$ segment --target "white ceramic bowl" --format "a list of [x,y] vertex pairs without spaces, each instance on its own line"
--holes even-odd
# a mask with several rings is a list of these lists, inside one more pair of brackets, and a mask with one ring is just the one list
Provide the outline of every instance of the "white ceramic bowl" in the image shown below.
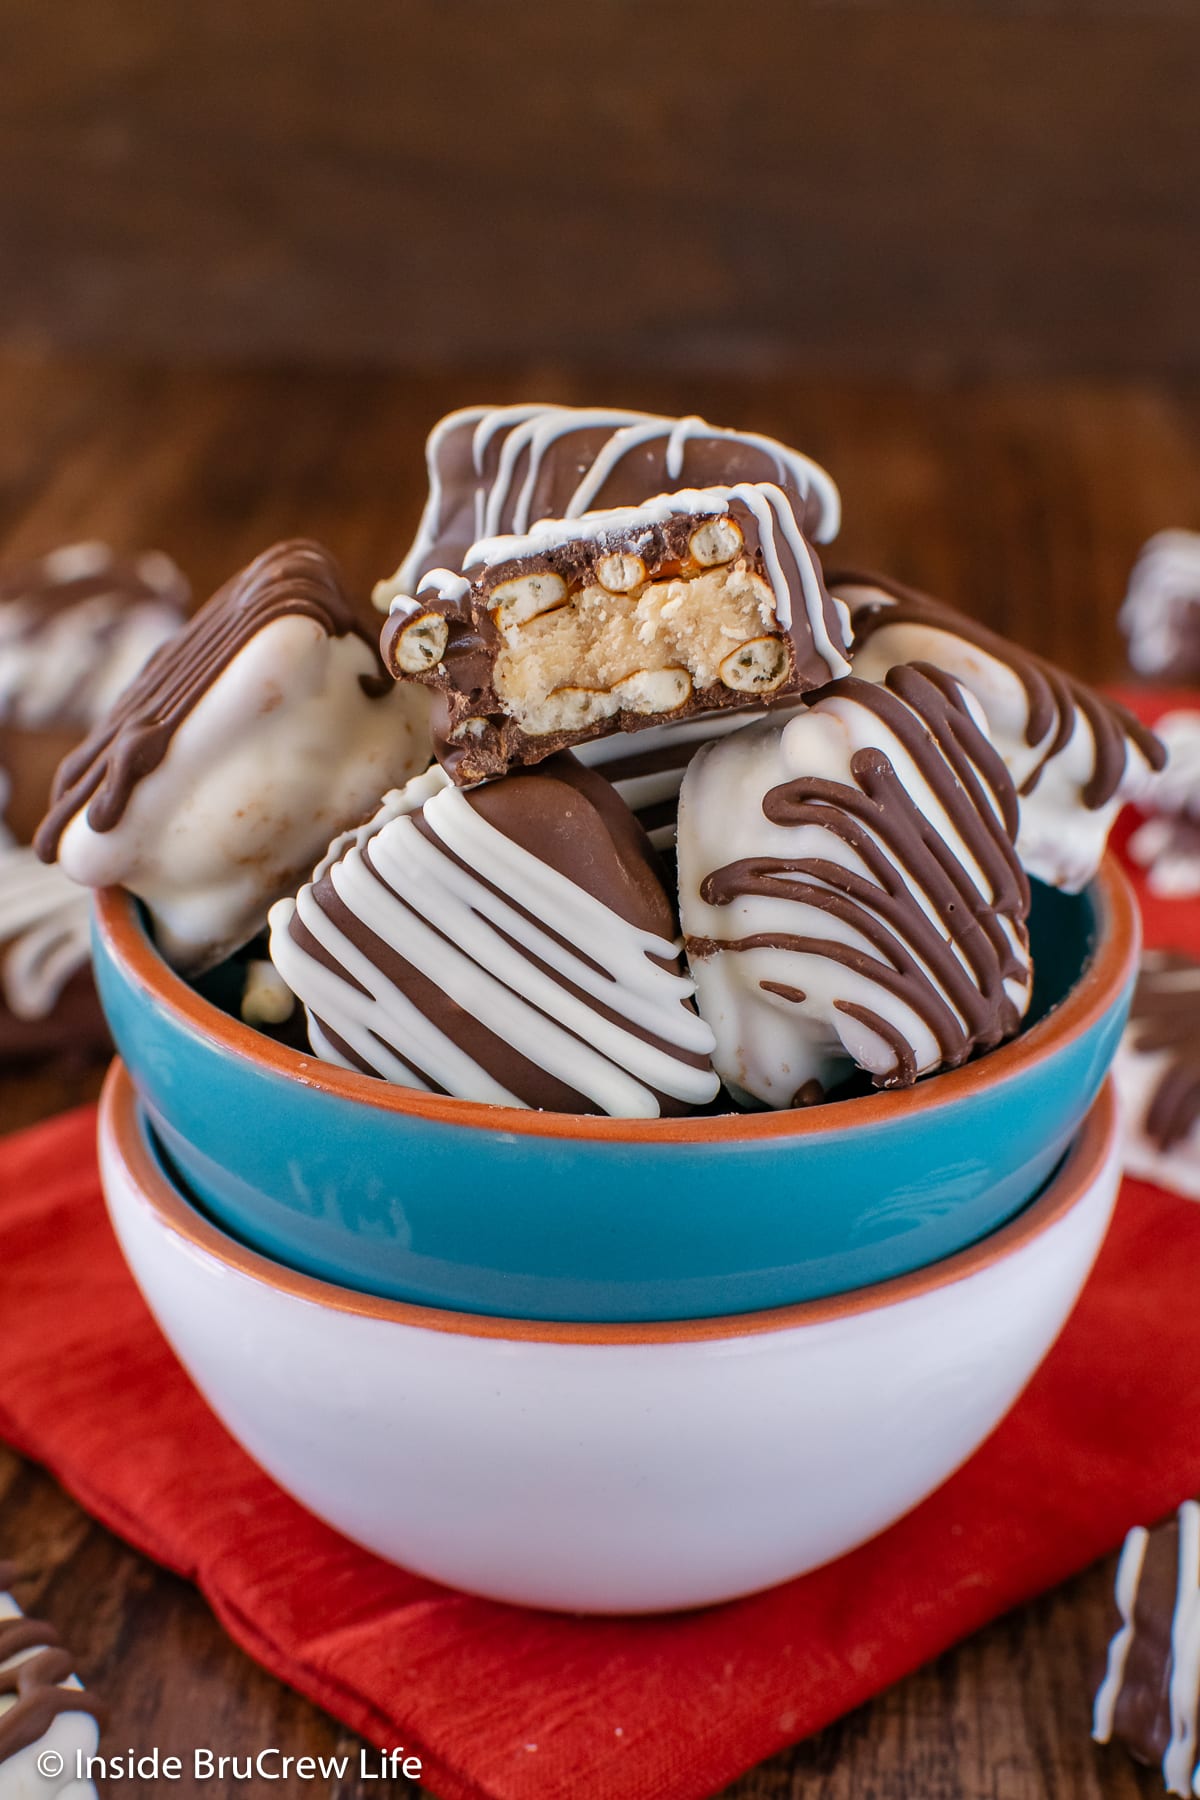
[[130,1079],[118,1063],[105,1087],[100,1126],[101,1167],[112,1218],[127,1259],[166,1336],[225,1426],[281,1485],[320,1517],[378,1554],[450,1585],[504,1600],[564,1610],[629,1613],[699,1606],[767,1587],[837,1557],[886,1527],[936,1488],[992,1431],[1045,1355],[1075,1302],[1107,1227],[1118,1182],[1112,1095],[1106,1086],[1061,1170],[1040,1197],[1001,1231],[947,1261],[870,1289],[770,1312],[665,1324],[561,1325],[437,1311],[342,1290],[268,1261],[214,1229],[168,1179],[146,1136]]

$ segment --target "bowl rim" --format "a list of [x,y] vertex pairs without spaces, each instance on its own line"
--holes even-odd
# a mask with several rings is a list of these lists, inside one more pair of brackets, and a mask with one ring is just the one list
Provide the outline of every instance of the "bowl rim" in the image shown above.
[[689,1117],[637,1119],[547,1112],[496,1105],[402,1087],[325,1062],[282,1045],[224,1012],[192,989],[158,954],[143,923],[135,897],[118,886],[97,890],[93,897],[94,926],[105,950],[130,985],[173,1014],[222,1053],[259,1071],[379,1111],[456,1127],[524,1136],[620,1143],[705,1143],[836,1135],[943,1108],[1025,1072],[1092,1028],[1135,975],[1140,944],[1137,904],[1129,880],[1110,851],[1089,888],[1096,911],[1096,942],[1077,982],[1053,1009],[1025,1032],[974,1061],[901,1090],[882,1092],[808,1108]]
[[360,1293],[270,1259],[228,1235],[196,1209],[172,1183],[150,1145],[136,1089],[125,1063],[115,1058],[101,1094],[98,1127],[102,1169],[110,1156],[119,1162],[129,1183],[167,1231],[183,1242],[189,1250],[281,1294],[319,1308],[458,1336],[571,1345],[639,1345],[739,1339],[836,1321],[888,1308],[973,1276],[1038,1240],[1085,1199],[1117,1155],[1117,1115],[1113,1082],[1110,1074],[1061,1164],[1040,1195],[998,1230],[941,1261],[849,1292],[762,1311],[705,1318],[612,1323],[530,1320],[461,1312]]

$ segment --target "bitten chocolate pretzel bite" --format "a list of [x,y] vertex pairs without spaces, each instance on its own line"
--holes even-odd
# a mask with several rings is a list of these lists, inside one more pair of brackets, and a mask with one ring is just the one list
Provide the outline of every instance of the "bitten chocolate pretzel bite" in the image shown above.
[[429,495],[415,541],[393,579],[376,589],[376,604],[385,612],[395,592],[412,594],[432,568],[461,569],[469,547],[481,537],[525,533],[540,520],[576,518],[587,512],[635,505],[668,491],[745,482],[768,482],[784,488],[808,538],[823,544],[837,535],[841,505],[835,483],[819,465],[770,437],[713,426],[695,416],[676,418],[615,409],[584,409],[529,403],[502,408],[472,407],[448,415],[431,431],[427,444]]
[[1129,663],[1139,674],[1184,683],[1200,679],[1200,533],[1168,529],[1153,536],[1143,548],[1133,568],[1119,620],[1127,641]]
[[715,1066],[735,1093],[777,1107],[815,1103],[857,1064],[882,1088],[902,1087],[938,1069],[953,1068],[1015,1033],[1030,1001],[1031,973],[1026,926],[1030,890],[1014,849],[1018,810],[1012,782],[984,731],[976,703],[943,671],[919,664],[894,668],[882,686],[851,677],[834,684],[788,722],[757,724],[701,751],[688,769],[681,792],[678,843],[681,914],[701,1012],[716,1032]]
[[741,484],[665,494],[638,507],[592,513],[578,520],[544,521],[524,536],[481,539],[466,552],[466,575],[434,570],[411,596],[395,594],[381,640],[385,659],[398,678],[424,682],[438,690],[445,710],[435,725],[439,760],[458,784],[472,784],[601,734],[728,707],[742,707],[804,692],[849,671],[847,615],[825,590],[819,566],[784,491],[774,484]]
[[838,573],[829,587],[849,605],[853,622],[855,674],[880,681],[896,663],[923,662],[942,667],[973,694],[983,709],[989,734],[1013,777],[1021,803],[1017,850],[1028,873],[1069,892],[1079,891],[1095,875],[1120,806],[1144,790],[1153,771],[1162,769],[1166,755],[1156,736],[1127,710],[1051,664],[938,601],[880,576]]
[[1175,951],[1146,951],[1143,958],[1130,1018],[1114,1067],[1123,1125],[1125,1165],[1133,1174],[1200,1201],[1200,959]]
[[604,779],[564,755],[533,770],[463,793],[435,768],[388,797],[374,820],[338,841],[295,901],[281,900],[271,911],[271,957],[287,985],[306,1005],[313,1050],[330,1061],[408,1086],[479,1101],[549,1110],[644,1117],[687,1112],[713,1101],[720,1087],[711,1065],[712,1033],[691,1007],[692,982],[682,973],[673,912],[642,830]]
[[[6,1800],[51,1800],[97,1800],[93,1782],[76,1778],[77,1756],[95,1756],[105,1712],[97,1697],[85,1690],[73,1674],[73,1661],[50,1624],[24,1616],[6,1590],[18,1577],[13,1563],[0,1562],[0,1795]],[[49,1774],[39,1757],[58,1757],[59,1775]]]
[[1093,1736],[1099,1743],[1120,1742],[1139,1763],[1160,1767],[1167,1792],[1189,1799],[1200,1791],[1200,1511],[1196,1500],[1182,1503],[1174,1517],[1149,1530],[1138,1526],[1127,1535],[1119,1561],[1115,1585],[1113,1629],[1104,1676],[1094,1702]]
[[296,886],[335,833],[366,815],[388,788],[426,765],[429,754],[424,697],[389,681],[371,637],[355,618],[330,555],[318,544],[296,539],[268,550],[214,595],[179,636],[160,650],[106,719],[58,769],[49,813],[35,837],[38,854],[87,886],[121,883],[146,900],[164,956],[187,974],[212,966],[262,928],[270,902]]
[[1155,731],[1167,752],[1167,765],[1139,802],[1148,815],[1128,839],[1127,849],[1134,862],[1147,871],[1147,886],[1152,893],[1162,898],[1189,898],[1200,894],[1200,711],[1187,710],[1166,714],[1156,722]]

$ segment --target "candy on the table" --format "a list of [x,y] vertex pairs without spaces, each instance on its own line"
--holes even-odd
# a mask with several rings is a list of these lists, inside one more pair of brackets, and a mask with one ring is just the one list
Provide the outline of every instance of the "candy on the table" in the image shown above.
[[1130,665],[1140,674],[1182,684],[1200,680],[1200,533],[1183,530],[1165,530],[1152,537],[1143,548],[1133,568],[1119,620],[1127,641]]
[[1160,1768],[1166,1791],[1187,1800],[1200,1791],[1200,1747],[1197,1736],[1200,1719],[1200,1504],[1187,1499],[1174,1516],[1151,1529],[1136,1526],[1126,1538],[1118,1564],[1114,1597],[1114,1625],[1104,1675],[1095,1697],[1092,1735],[1100,1743],[1119,1742],[1141,1763]]
[[857,1064],[881,1087],[902,1087],[937,1069],[952,1068],[1014,1034],[1029,1003],[1031,976],[1026,925],[1030,889],[1014,850],[1018,808],[1012,782],[984,730],[978,704],[941,670],[917,665],[894,668],[882,685],[851,677],[835,683],[786,723],[755,724],[699,752],[685,776],[680,801],[678,844],[681,915],[701,1013],[716,1032],[715,1066],[733,1092],[778,1108],[818,1101]]
[[728,708],[745,708],[818,687],[849,670],[846,609],[831,599],[788,493],[774,483],[737,484],[664,494],[637,507],[592,512],[580,519],[542,521],[525,535],[481,539],[466,551],[463,574],[436,569],[422,579],[415,594],[394,593],[382,639],[384,658],[398,677],[428,684],[439,692],[434,735],[440,762],[461,785],[490,778],[596,736]]
[[36,561],[0,571],[0,721],[28,728],[70,725],[83,732],[100,720],[150,656],[182,623],[190,588],[172,559],[157,551],[124,556],[97,541],[61,547]]
[[80,1058],[106,1044],[107,1037],[89,974],[88,898],[58,870],[43,867],[27,844],[46,805],[54,766],[109,707],[154,651],[182,626],[189,585],[171,559],[156,551],[122,556],[100,542],[83,542],[62,547],[37,560],[0,569],[0,1062],[61,1052]]
[[711,1064],[712,1033],[691,1008],[692,983],[682,971],[674,915],[645,835],[607,782],[566,755],[469,792],[455,788],[437,767],[390,796],[370,823],[339,840],[295,901],[281,900],[271,911],[271,953],[281,976],[306,1005],[313,1049],[326,1060],[410,1087],[514,1106],[644,1117],[687,1112],[713,1101],[719,1085]]
[[1129,1022],[1114,1067],[1123,1128],[1125,1165],[1133,1174],[1200,1201],[1200,958],[1180,951],[1152,950],[1144,953]]
[[818,464],[769,437],[712,426],[698,417],[666,417],[619,409],[578,408],[528,403],[500,408],[472,407],[450,414],[434,427],[427,444],[429,495],[415,541],[393,579],[377,588],[376,603],[386,612],[393,593],[414,593],[422,578],[434,568],[460,569],[470,545],[482,537],[525,533],[540,520],[576,518],[586,512],[635,505],[670,490],[747,482],[776,484],[787,492],[808,538],[825,543],[837,535],[841,506],[835,483]]
[[1154,729],[1169,753],[1167,765],[1139,802],[1147,816],[1129,838],[1127,848],[1132,860],[1147,871],[1147,886],[1152,893],[1163,898],[1188,898],[1200,896],[1200,710],[1179,710],[1160,717]]
[[373,638],[354,616],[329,553],[315,543],[295,539],[268,550],[213,596],[179,635],[159,651],[108,716],[58,770],[49,812],[35,838],[39,854],[87,886],[121,883],[147,901],[161,950],[175,966],[191,974],[212,965],[262,928],[270,902],[296,886],[335,833],[369,814],[383,792],[427,764],[429,753],[425,698],[417,689],[396,687],[382,668]]
[[1017,848],[1027,872],[1055,887],[1077,892],[1094,876],[1121,804],[1142,792],[1165,755],[1154,734],[1122,707],[1066,673],[941,602],[880,576],[840,573],[830,579],[830,588],[849,604],[853,621],[855,674],[878,681],[898,662],[927,662],[943,668],[970,690],[983,709],[989,733],[1013,777],[1021,803]]
[[13,843],[0,824],[0,1061],[69,1047],[77,1051],[103,1041],[103,1029],[88,971],[91,954],[88,895],[55,867],[42,864],[31,847]]
[[0,1800],[97,1800],[93,1781],[76,1773],[97,1751],[105,1711],[97,1698],[82,1687],[73,1672],[74,1662],[51,1625],[24,1615],[6,1590],[17,1580],[18,1570],[13,1563],[0,1561]]

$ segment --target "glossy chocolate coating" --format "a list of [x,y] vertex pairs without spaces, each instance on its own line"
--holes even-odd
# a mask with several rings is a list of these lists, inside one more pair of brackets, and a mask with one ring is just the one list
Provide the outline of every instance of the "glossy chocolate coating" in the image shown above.
[[[608,783],[567,756],[461,794],[435,774],[410,785],[414,796],[395,795],[377,820],[336,844],[310,888],[272,910],[272,955],[279,972],[308,1008],[314,1050],[350,1067],[429,1090],[562,1112],[596,1112],[631,1102],[647,1116],[688,1111],[715,1098],[708,1034],[688,1005],[691,987],[679,974],[675,915],[649,841]],[[655,1068],[680,1091],[657,1087],[645,1072]],[[507,858],[499,837],[516,848]]]
[[669,418],[616,409],[578,409],[533,403],[502,408],[474,407],[448,416],[431,432],[427,453],[431,493],[416,540],[399,571],[399,581],[410,593],[432,568],[460,569],[469,546],[480,537],[527,530],[536,522],[643,502],[664,492],[744,481],[776,483],[788,493],[809,537],[823,543],[837,534],[840,510],[835,485],[818,465],[770,438],[709,425],[698,418]]

